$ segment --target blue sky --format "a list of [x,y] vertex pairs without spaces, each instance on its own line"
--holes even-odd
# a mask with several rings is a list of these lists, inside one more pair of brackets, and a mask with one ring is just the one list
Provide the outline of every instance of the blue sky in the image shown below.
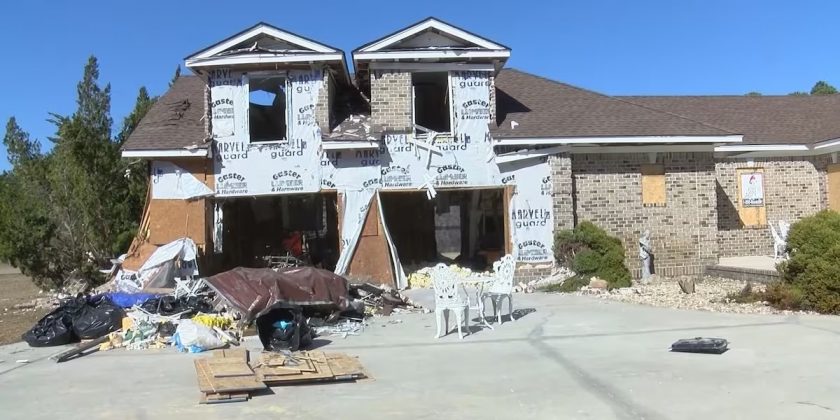
[[[293,1],[270,1],[222,2],[206,0],[82,1],[70,2],[30,0],[7,2],[0,17],[0,39],[4,39],[3,58],[0,68],[0,119],[3,125],[14,114],[23,128],[46,144],[55,127],[46,122],[49,112],[68,114],[75,109],[75,87],[87,57],[94,53],[100,60],[101,80],[112,84],[112,110],[116,131],[125,114],[132,108],[138,87],[146,85],[155,96],[164,92],[176,66],[188,55],[261,20],[350,52],[353,48],[431,15],[511,47],[513,51],[509,66],[608,94],[742,94],[753,90],[772,95],[808,89],[819,79],[840,86],[840,54],[838,50],[840,3],[833,1],[735,0],[622,0],[481,2],[424,0],[420,2],[378,0],[301,2]],[[0,157],[0,170],[9,168],[4,148]]]

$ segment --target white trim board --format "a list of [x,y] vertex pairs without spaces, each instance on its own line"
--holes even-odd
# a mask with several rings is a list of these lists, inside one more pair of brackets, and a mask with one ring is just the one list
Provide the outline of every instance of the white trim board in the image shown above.
[[426,20],[402,30],[394,34],[372,44],[358,50],[360,52],[376,52],[398,43],[416,34],[428,29],[435,29],[450,36],[455,37],[489,50],[503,50],[507,48],[489,40],[469,33],[433,18],[430,18]]
[[501,164],[523,160],[542,157],[560,153],[568,152],[570,148],[567,146],[558,146],[549,148],[541,149],[521,150],[519,151],[496,155],[495,161],[497,164]]
[[209,58],[237,45],[259,36],[264,35],[270,36],[305,48],[317,53],[336,53],[340,51],[327,46],[301,37],[271,26],[264,23],[260,23],[254,27],[238,35],[207,48],[196,53],[186,59],[188,63],[193,60]]
[[570,137],[548,138],[502,138],[493,140],[494,146],[513,146],[520,145],[524,146],[533,145],[567,145],[582,144],[587,145],[610,144],[688,144],[711,143],[740,143],[744,137],[740,135],[732,135],[730,136],[638,136],[616,137]]
[[378,142],[372,141],[358,141],[340,140],[335,141],[322,141],[322,150],[336,150],[359,149],[377,149],[381,146]]
[[473,63],[457,63],[423,62],[412,63],[412,62],[401,63],[389,62],[373,62],[368,66],[372,70],[404,70],[416,72],[458,71],[495,71],[495,67],[493,64]]
[[191,68],[198,67],[223,66],[243,64],[297,63],[303,62],[308,63],[332,61],[342,61],[343,57],[342,53],[330,54],[306,54],[280,55],[260,53],[261,54],[247,54],[225,57],[214,57],[202,59],[189,59],[185,62],[186,66]]
[[426,51],[408,50],[410,51],[388,52],[353,53],[353,61],[368,60],[387,60],[414,59],[451,59],[456,58],[460,59],[483,58],[497,58],[506,59],[510,57],[510,50],[488,50],[466,51],[460,50],[456,51],[450,50],[436,50]]
[[211,157],[210,149],[204,148],[195,148],[193,149],[186,149],[164,150],[159,149],[153,150],[123,150],[121,154],[123,158],[152,158],[175,157],[189,157],[206,158]]

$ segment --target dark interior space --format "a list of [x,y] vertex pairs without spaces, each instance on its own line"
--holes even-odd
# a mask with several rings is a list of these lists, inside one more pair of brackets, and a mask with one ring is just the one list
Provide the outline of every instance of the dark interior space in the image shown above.
[[249,119],[250,141],[255,142],[275,141],[286,139],[287,114],[286,99],[285,78],[273,76],[271,77],[254,77],[249,80]]
[[416,124],[435,131],[446,133],[450,132],[450,106],[448,72],[420,72],[412,74],[412,84],[414,92],[414,116]]
[[503,199],[503,189],[476,189],[472,190],[441,190],[433,200],[427,199],[425,192],[382,192],[380,196],[386,223],[402,264],[407,267],[432,265],[438,262],[453,263],[476,270],[486,270],[492,267],[492,262],[498,260],[505,252],[505,223]]
[[336,201],[338,196],[334,193],[323,193],[230,199],[223,201],[223,236],[222,271],[238,267],[267,267],[269,258],[291,256],[305,264],[333,271],[339,255],[339,242]]

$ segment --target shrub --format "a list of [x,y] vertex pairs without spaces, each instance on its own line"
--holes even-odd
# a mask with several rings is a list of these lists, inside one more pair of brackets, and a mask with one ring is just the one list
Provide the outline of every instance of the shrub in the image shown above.
[[580,288],[589,284],[589,279],[579,276],[575,275],[567,279],[562,283],[555,284],[549,285],[541,289],[542,291],[549,292],[562,292],[567,293],[574,292],[580,290]]
[[575,290],[588,283],[589,279],[593,276],[606,280],[609,288],[625,287],[631,285],[631,277],[629,271],[624,264],[625,254],[623,246],[620,240],[607,234],[604,230],[585,220],[571,230],[563,230],[558,232],[555,237],[555,258],[560,264],[571,268],[576,274],[577,279],[569,279],[559,287],[563,289],[571,288],[578,284]]
[[800,300],[802,309],[835,314],[840,313],[840,213],[826,210],[801,220],[792,226],[788,238],[788,250],[790,258],[777,266],[787,287],[779,303],[791,300]]
[[775,282],[768,285],[764,291],[755,291],[750,287],[746,287],[741,291],[727,295],[726,300],[731,302],[742,303],[767,302],[769,305],[781,310],[801,310],[803,305],[802,296],[802,292],[795,286],[781,282]]

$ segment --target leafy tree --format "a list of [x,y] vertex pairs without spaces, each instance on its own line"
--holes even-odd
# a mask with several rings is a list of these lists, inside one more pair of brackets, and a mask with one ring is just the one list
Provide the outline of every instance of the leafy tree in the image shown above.
[[837,89],[831,85],[824,81],[818,81],[812,88],[810,92],[811,95],[827,95],[834,94],[838,93]]
[[744,96],[761,96],[763,95],[759,92],[751,91],[753,92],[749,92]]
[[0,176],[0,193],[4,199],[0,203],[0,257],[9,261],[35,280],[40,287],[60,286],[67,278],[78,277],[94,283],[100,280],[97,268],[119,252],[125,251],[136,230],[145,198],[147,168],[143,162],[133,162],[121,159],[120,146],[125,141],[154,102],[144,87],[140,89],[134,110],[125,118],[119,133],[112,138],[112,120],[110,114],[110,85],[100,85],[98,64],[95,57],[89,57],[82,79],[77,86],[77,109],[69,116],[51,114],[51,121],[57,126],[53,149],[47,154],[41,154],[40,144],[19,127],[14,119],[9,119],[3,141],[9,150],[12,171]]

